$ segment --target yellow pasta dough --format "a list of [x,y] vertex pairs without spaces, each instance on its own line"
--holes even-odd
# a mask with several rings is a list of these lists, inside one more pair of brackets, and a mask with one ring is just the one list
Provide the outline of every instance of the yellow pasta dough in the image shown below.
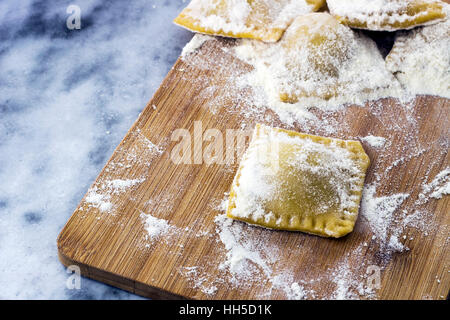
[[369,165],[369,159],[359,142],[320,137],[257,124],[250,144],[244,155],[231,187],[227,212],[228,217],[269,228],[305,232],[327,237],[342,237],[353,230],[358,213],[366,171]]
[[[351,47],[353,34],[350,30],[340,24],[337,20],[327,13],[316,13],[300,17],[295,20],[286,33],[281,44],[287,53],[286,66],[287,70],[298,70],[299,66],[304,65],[311,70],[298,73],[295,71],[291,74],[294,76],[290,81],[298,81],[313,70],[310,80],[315,77],[324,79],[328,82],[324,87],[318,86],[304,87],[303,90],[282,90],[294,87],[296,85],[288,84],[285,88],[281,88],[280,97],[281,101],[294,103],[301,97],[316,96],[326,99],[328,99],[337,94],[339,84],[337,79],[338,75],[338,70],[342,63],[349,58],[349,51]],[[297,53],[308,51],[307,54],[300,55]]]
[[285,30],[295,17],[317,10],[324,5],[325,0],[192,0],[190,4],[184,9],[174,21],[175,23],[192,31],[197,32],[215,35],[238,38],[249,38],[261,40],[268,42],[275,42],[279,40]]
[[290,103],[310,101],[312,105],[333,99],[338,102],[341,97],[356,97],[363,100],[376,96],[391,86],[395,81],[391,73],[386,70],[384,60],[374,42],[365,36],[355,32],[347,26],[343,25],[328,13],[312,13],[295,18],[278,43],[265,43],[243,39],[235,50],[238,57],[254,66],[256,71],[252,80],[255,84],[263,87],[272,105],[280,101]]
[[437,22],[443,20],[446,16],[445,8],[446,4],[438,0],[327,0],[327,2],[330,12],[341,22],[351,27],[379,31],[393,31],[403,29],[410,29],[418,26]]

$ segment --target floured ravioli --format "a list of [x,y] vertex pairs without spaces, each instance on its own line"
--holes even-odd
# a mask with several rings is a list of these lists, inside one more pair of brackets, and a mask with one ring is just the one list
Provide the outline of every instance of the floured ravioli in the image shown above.
[[386,66],[397,78],[402,85],[409,91],[418,94],[426,94],[437,95],[450,98],[450,19],[443,22],[400,34],[396,39],[393,48],[386,58]]
[[268,44],[243,39],[236,49],[237,56],[255,67],[255,81],[262,85],[270,100],[295,103],[302,99],[314,97],[327,100],[341,96],[354,97],[361,97],[368,95],[377,90],[391,86],[393,77],[385,68],[384,62],[374,42],[338,22],[334,17],[327,13],[311,13],[295,19],[278,43]]
[[268,42],[274,42],[278,41],[293,19],[300,15],[312,12],[317,10],[325,4],[325,0],[192,0],[190,4],[186,7],[174,21],[175,23],[192,31],[197,32],[215,35],[238,38],[249,38],[261,40]]
[[422,25],[434,23],[446,18],[445,8],[446,4],[438,0],[326,0],[331,14],[335,16],[341,22],[351,27],[379,31],[393,31],[403,29],[410,29]]
[[228,217],[269,228],[306,232],[327,237],[341,237],[352,231],[357,218],[366,172],[370,162],[360,143],[356,141],[347,141],[310,135],[257,124],[250,144],[243,157],[231,187],[227,212]]

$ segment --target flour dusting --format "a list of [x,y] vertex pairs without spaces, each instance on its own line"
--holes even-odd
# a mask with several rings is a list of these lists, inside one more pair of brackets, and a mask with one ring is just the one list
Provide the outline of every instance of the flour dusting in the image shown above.
[[148,240],[152,241],[156,239],[161,236],[166,234],[173,230],[173,227],[169,225],[168,221],[164,219],[157,218],[149,214],[143,213],[142,212],[140,216],[144,224],[146,232],[146,240]]
[[207,41],[211,40],[215,40],[215,38],[211,36],[200,34],[195,34],[191,40],[187,43],[183,49],[181,54],[181,58],[183,59],[190,54],[194,53],[196,51]]
[[382,148],[386,143],[386,138],[382,137],[375,136],[371,135],[368,135],[368,136],[361,138],[361,140],[368,143],[371,147],[378,148]]
[[107,180],[103,182],[98,183],[94,186],[89,189],[86,196],[85,201],[89,206],[93,207],[98,208],[100,212],[112,212],[114,207],[111,201],[112,195],[117,195],[125,192],[140,184],[145,181],[145,178],[141,178],[137,179],[119,179]]
[[262,250],[261,243],[254,238],[252,238],[253,232],[245,232],[245,230],[241,224],[235,222],[224,214],[216,216],[215,220],[217,231],[221,241],[225,247],[227,259],[221,264],[219,268],[230,272],[235,279],[249,279],[256,273],[260,273],[261,271],[268,276],[270,276],[272,272],[270,265],[270,261],[274,259],[275,252],[267,252],[273,256],[271,258],[264,255],[267,253]]
[[430,183],[422,185],[422,192],[419,196],[419,200],[423,202],[427,201],[427,197],[437,199],[441,199],[445,195],[450,194],[450,167],[448,167],[436,175],[434,179]]
[[386,57],[386,66],[397,78],[407,91],[417,94],[424,94],[435,95],[450,98],[450,18],[444,22],[405,33],[398,35],[390,54]]
[[370,228],[374,235],[375,239],[379,239],[383,246],[387,246],[390,244],[394,244],[394,249],[398,249],[399,247],[395,240],[389,241],[389,229],[393,226],[395,218],[394,213],[409,196],[409,194],[401,193],[386,196],[376,197],[376,185],[367,185],[364,190],[361,205],[361,211],[362,217],[368,221]]

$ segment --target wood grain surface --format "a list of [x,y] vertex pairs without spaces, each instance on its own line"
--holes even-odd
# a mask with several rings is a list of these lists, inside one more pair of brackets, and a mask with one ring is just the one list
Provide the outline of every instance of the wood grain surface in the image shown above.
[[[333,298],[337,283],[330,278],[334,273],[343,271],[335,268],[345,262],[353,279],[364,279],[369,264],[381,267],[381,287],[372,298],[385,299],[446,299],[450,287],[448,246],[449,198],[432,199],[419,207],[415,204],[422,185],[448,166],[449,120],[449,99],[420,95],[406,107],[394,99],[385,99],[362,106],[350,106],[331,113],[313,111],[321,119],[326,119],[328,126],[305,122],[289,126],[279,121],[272,111],[248,105],[251,90],[241,89],[235,92],[236,75],[251,70],[249,66],[235,58],[224,49],[233,45],[233,40],[206,41],[198,52],[177,61],[147,106],[124,138],[59,235],[57,242],[61,262],[65,265],[79,265],[83,275],[144,296],[153,298],[230,299],[287,299],[286,291],[274,287],[262,270],[246,280],[234,281],[228,269],[221,268],[227,252],[216,231],[215,217],[223,213],[217,208],[230,186],[238,164],[174,164],[169,153],[178,142],[170,139],[174,130],[183,128],[194,134],[194,121],[201,121],[202,131],[213,128],[225,133],[226,129],[250,129],[258,122],[314,134],[346,139],[355,139],[369,135],[387,137],[389,144],[382,152],[363,143],[372,163],[365,184],[378,183],[377,194],[381,196],[404,192],[410,194],[396,214],[418,210],[428,213],[422,222],[431,228],[426,232],[413,227],[404,229],[405,244],[410,250],[400,253],[389,253],[389,257],[380,249],[366,221],[359,217],[354,232],[341,239],[328,239],[295,232],[272,231],[240,223],[243,230],[269,251],[276,251],[278,259],[270,265],[274,274],[291,274],[293,281],[304,283],[315,294],[306,298]],[[138,183],[119,192],[110,192],[105,199],[111,205],[105,212],[89,198],[93,191],[107,190],[108,182],[115,179],[137,179]],[[142,218],[143,213],[167,220],[174,229],[154,241],[149,241]],[[193,153],[201,152],[201,148],[193,148]],[[330,125],[335,131],[329,132]]]

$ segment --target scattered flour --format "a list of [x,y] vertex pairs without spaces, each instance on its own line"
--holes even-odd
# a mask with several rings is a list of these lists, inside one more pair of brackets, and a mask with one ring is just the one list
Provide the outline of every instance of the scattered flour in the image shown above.
[[215,38],[211,36],[200,34],[195,34],[191,40],[191,41],[187,43],[185,47],[183,49],[181,54],[181,58],[183,59],[190,54],[196,51],[207,41],[211,40],[215,40]]
[[396,235],[391,235],[390,240],[389,238],[388,246],[391,250],[399,252],[403,252],[406,248],[405,248],[404,244],[401,243]]
[[361,203],[361,216],[366,219],[369,224],[370,228],[374,235],[381,243],[381,245],[389,248],[389,244],[394,244],[394,249],[399,247],[394,239],[389,240],[389,231],[392,227],[395,221],[394,213],[409,196],[408,194],[402,193],[386,196],[376,197],[376,184],[365,186]]
[[[366,281],[366,277],[361,275],[361,269],[364,270],[362,274],[367,274],[367,264],[363,261],[358,261],[358,265],[351,266],[349,260],[352,258],[348,256],[344,260],[338,263],[337,266],[330,269],[328,279],[334,283],[335,289],[329,298],[335,300],[359,300],[361,297],[367,299],[373,299],[375,296],[375,292],[376,288],[370,283]],[[358,246],[351,255],[357,259],[357,260],[362,258],[361,252],[361,246]],[[376,265],[370,265],[381,271]]]
[[349,266],[346,264],[342,264],[338,266],[337,271],[332,272],[333,280],[336,286],[335,291],[331,299],[338,300],[354,300],[359,297],[351,290],[355,284],[351,276],[351,272]]
[[269,253],[273,255],[275,252],[264,252],[261,247],[261,245],[256,239],[252,238],[252,233],[245,232],[244,226],[240,223],[237,223],[222,213],[215,218],[216,227],[216,231],[225,247],[227,259],[221,264],[219,268],[224,270],[228,270],[235,279],[250,279],[255,273],[259,273],[262,271],[265,275],[270,276],[272,272],[270,265],[270,261],[274,259],[274,255],[271,259],[264,254]]
[[180,272],[185,278],[189,279],[192,284],[193,288],[199,289],[208,296],[214,295],[218,290],[217,286],[211,283],[211,279],[207,276],[203,275],[198,266],[194,266],[192,267],[184,267]]
[[146,178],[140,178],[138,179],[120,179],[108,180],[102,183],[97,184],[89,189],[86,196],[85,201],[88,205],[97,208],[102,212],[112,212],[113,207],[113,203],[111,201],[112,195],[115,194],[116,195],[125,192],[131,188],[142,183]]
[[428,200],[427,198],[441,199],[445,195],[450,194],[450,167],[448,167],[436,175],[432,182],[422,185],[422,192],[419,196],[419,201],[424,202]]
[[361,138],[361,140],[367,143],[372,147],[377,148],[382,148],[386,143],[386,138],[382,137],[381,137],[371,135]]
[[112,194],[118,194],[123,192],[132,187],[145,181],[145,178],[141,178],[139,179],[116,179],[109,181],[106,182],[106,186],[102,186],[102,189],[106,189],[111,191]]
[[142,212],[140,216],[145,226],[145,229],[147,233],[146,236],[146,240],[148,240],[152,241],[163,235],[169,233],[172,229],[173,231],[173,227],[169,225],[169,223],[164,219],[157,218],[149,214],[146,214]]
[[290,286],[286,286],[284,289],[286,294],[286,298],[290,300],[303,300],[306,298],[306,294],[305,290],[303,286],[298,284],[297,282],[293,282]]
[[98,188],[94,186],[88,190],[85,200],[86,203],[91,206],[97,208],[102,212],[107,212],[111,210],[113,205],[110,201],[112,195],[108,194],[100,193]]

